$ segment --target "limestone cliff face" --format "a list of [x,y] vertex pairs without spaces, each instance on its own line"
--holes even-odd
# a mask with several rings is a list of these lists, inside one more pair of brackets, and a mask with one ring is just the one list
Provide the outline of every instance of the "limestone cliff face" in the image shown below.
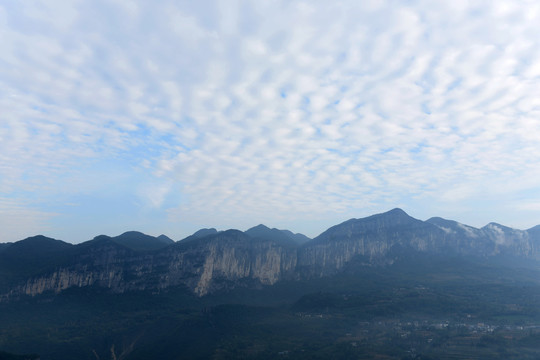
[[295,270],[297,257],[296,249],[284,247],[272,241],[253,239],[238,231],[230,231],[223,234],[201,240],[197,243],[188,245],[186,249],[175,254],[170,264],[168,277],[177,279],[185,276],[188,268],[188,273],[193,275],[188,283],[198,295],[204,295],[211,291],[225,287],[227,282],[234,282],[246,280],[254,280],[260,284],[272,285]]
[[422,252],[435,251],[445,243],[444,232],[432,225],[412,218],[398,208],[387,213],[376,215],[363,219],[352,219],[329,229],[303,247],[299,253],[298,265],[310,274],[320,276],[335,273],[354,257],[362,256],[368,264],[390,264],[394,259],[389,255],[397,249],[409,249]]
[[[509,256],[540,260],[540,226],[524,231],[512,229],[494,223],[479,229],[439,218],[422,221],[412,218],[398,208],[389,212],[360,219],[352,219],[329,229],[316,238],[301,245],[278,238],[256,238],[235,230],[220,232],[212,231],[154,250],[141,250],[141,243],[136,247],[127,247],[114,238],[102,237],[76,246],[58,243],[49,239],[33,238],[12,248],[6,247],[0,254],[0,273],[13,275],[0,280],[0,301],[25,295],[35,296],[47,292],[57,293],[72,287],[98,286],[117,293],[135,290],[159,291],[174,286],[184,286],[201,296],[220,290],[241,286],[272,285],[280,281],[331,275],[343,269],[351,260],[356,259],[367,265],[374,266],[392,264],[401,254],[414,253],[490,256]],[[47,251],[28,252],[26,248],[36,250],[36,244]],[[145,249],[153,248],[145,245]]]
[[352,219],[329,229],[313,240],[304,245],[298,252],[298,269],[311,276],[324,276],[337,272],[355,257],[360,257],[365,264],[374,265],[391,264],[395,258],[404,252],[415,252],[437,254],[470,255],[483,257],[500,256],[508,256],[536,260],[540,260],[540,226],[527,231],[513,229],[492,223],[481,229],[475,228],[440,218],[433,218],[426,221],[420,221],[409,216],[398,208],[386,213],[374,215],[363,219]]
[[[101,241],[92,241],[59,253],[57,263],[53,263],[48,269],[41,270],[20,284],[11,288],[3,297],[9,297],[18,296],[23,294],[33,296],[52,291],[56,293],[71,287],[80,287],[96,285],[102,287],[108,288],[115,292],[123,292],[129,289],[142,289],[140,282],[130,283],[125,281],[125,275],[127,271],[134,273],[139,272],[149,264],[140,256],[133,256],[137,253],[113,243],[109,243]],[[31,267],[32,263],[27,265]]]
[[433,218],[426,221],[435,225],[444,231],[453,249],[460,254],[466,254],[486,257],[493,256],[509,256],[526,258],[536,260],[540,260],[540,232],[538,227],[528,230],[520,230],[514,229],[495,223],[491,223],[479,229],[452,221],[439,218]]
[[17,297],[23,294],[33,296],[52,291],[58,293],[70,287],[98,286],[106,288],[113,292],[120,293],[132,290],[153,290],[158,291],[172,286],[185,285],[199,295],[204,295],[213,291],[237,285],[242,282],[271,285],[294,272],[297,258],[296,248],[282,246],[274,242],[254,239],[238,231],[230,231],[186,244],[178,243],[160,251],[140,253],[126,249],[116,244],[106,242],[86,244],[75,252],[68,261],[46,272],[30,278],[3,294],[3,298]]
[[387,253],[391,245],[388,241],[382,242],[371,242],[361,237],[351,239],[347,241],[331,242],[315,244],[302,248],[299,252],[298,261],[299,268],[307,275],[316,276],[323,276],[332,274],[338,271],[353,258],[360,255],[366,257],[366,261],[370,263],[381,257]]
[[59,269],[59,270],[41,277],[29,279],[26,283],[15,289],[10,294],[12,295],[20,293],[33,296],[43,293],[47,291],[51,291],[58,293],[71,287],[80,287],[89,286],[97,284],[112,289],[119,289],[123,281],[122,272],[115,270],[111,270],[107,272],[84,271],[84,269],[73,270],[71,269]]
[[522,256],[530,258],[540,259],[540,254],[537,244],[527,231],[513,229],[494,223],[490,223],[481,229],[482,234],[488,239],[492,245],[492,255],[519,254]]

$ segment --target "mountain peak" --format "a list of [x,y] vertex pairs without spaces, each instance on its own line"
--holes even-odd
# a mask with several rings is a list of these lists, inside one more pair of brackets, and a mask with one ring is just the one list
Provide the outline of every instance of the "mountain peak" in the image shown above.
[[383,213],[377,215],[396,217],[394,218],[401,217],[411,218],[405,211],[400,208],[395,208],[393,209]]
[[118,236],[116,237],[123,237],[140,236],[147,236],[147,235],[141,232],[137,231],[127,231]]
[[405,215],[409,216],[405,211],[400,208],[394,208],[386,212],[386,214],[401,215]]
[[276,228],[270,228],[262,224],[260,224],[245,231],[245,232],[249,237],[264,239],[279,242],[285,244],[296,245],[304,243],[310,240],[309,238],[302,234],[295,234],[290,231],[286,230],[280,230]]
[[219,232],[214,228],[204,228],[197,231],[191,235],[181,240],[183,242],[193,241],[194,240],[208,236],[217,234]]
[[162,234],[158,236],[157,239],[165,243],[169,243],[170,244],[174,243],[174,240],[173,240],[167,236],[163,234]]
[[29,237],[25,239],[15,243],[19,246],[36,246],[36,245],[49,247],[50,246],[68,246],[72,245],[63,241],[41,235],[37,235],[35,236]]
[[14,243],[5,249],[3,253],[8,253],[10,256],[15,258],[30,256],[41,256],[58,252],[65,250],[73,246],[72,244],[59,240],[40,235],[37,236],[29,237]]
[[253,227],[247,230],[246,229],[246,234],[247,232],[256,231],[264,231],[271,230],[270,228],[263,224],[259,224],[259,225]]
[[92,241],[101,241],[110,240],[111,238],[111,237],[107,235],[101,234],[102,235],[98,235],[93,238]]
[[386,226],[398,225],[406,223],[415,222],[421,221],[414,218],[409,215],[403,210],[399,208],[395,208],[391,210],[383,213],[376,214],[362,219],[354,219],[357,221],[383,221]]
[[112,241],[125,247],[129,248],[133,250],[142,251],[155,250],[160,249],[174,242],[165,241],[161,238],[154,237],[137,231],[127,231],[120,235],[115,237],[111,238]]
[[490,222],[490,223],[486,225],[481,229],[485,230],[504,231],[513,230],[513,229],[508,227],[494,222]]
[[351,219],[340,224],[333,226],[314,239],[318,243],[328,241],[343,241],[346,239],[362,237],[383,232],[390,232],[394,233],[402,227],[411,227],[416,228],[420,227],[433,226],[425,223],[410,216],[404,211],[398,207],[386,212],[373,215],[359,219]]
[[39,234],[37,235],[25,238],[23,241],[42,241],[55,240],[55,239],[48,237],[47,237],[43,235]]

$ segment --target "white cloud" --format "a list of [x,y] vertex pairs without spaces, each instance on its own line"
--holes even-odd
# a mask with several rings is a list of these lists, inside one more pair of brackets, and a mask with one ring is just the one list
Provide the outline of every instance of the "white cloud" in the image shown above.
[[[257,223],[267,219],[316,218],[323,214],[344,213],[350,217],[370,209],[401,204],[414,206],[414,198],[429,198],[433,203],[462,202],[479,197],[496,197],[500,184],[512,182],[512,192],[530,188],[520,173],[539,174],[540,154],[539,79],[540,46],[536,38],[540,29],[539,6],[529,1],[514,6],[505,1],[436,3],[421,1],[400,4],[383,2],[283,3],[147,4],[135,1],[114,4],[76,3],[66,7],[55,2],[33,2],[22,12],[2,4],[0,11],[0,61],[0,87],[0,195],[23,190],[49,198],[69,187],[64,183],[84,175],[88,163],[115,162],[119,168],[146,173],[147,177],[129,186],[134,196],[147,199],[140,204],[157,210],[167,208],[172,217],[214,220],[218,218]],[[97,184],[82,183],[97,192],[110,185],[106,177]],[[174,191],[182,192],[176,204],[165,200]],[[99,18],[98,27],[89,18]],[[168,184],[149,188],[146,184]]]

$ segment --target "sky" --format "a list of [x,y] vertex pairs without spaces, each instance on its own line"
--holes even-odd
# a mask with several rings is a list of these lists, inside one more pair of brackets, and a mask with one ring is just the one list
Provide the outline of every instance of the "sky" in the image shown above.
[[424,0],[308,1],[102,1],[0,1],[0,242],[9,242],[40,234],[78,244],[102,233],[113,236],[132,230],[179,239],[205,227],[246,229],[261,223],[314,237],[333,225],[399,207],[418,220],[439,216],[480,228],[492,221],[523,230],[540,224],[540,2],[535,0],[443,1]]

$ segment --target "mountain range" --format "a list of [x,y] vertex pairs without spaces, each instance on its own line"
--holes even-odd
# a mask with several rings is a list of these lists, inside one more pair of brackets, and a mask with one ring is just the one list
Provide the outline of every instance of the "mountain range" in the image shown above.
[[385,267],[400,259],[424,255],[527,261],[538,266],[540,258],[540,225],[527,230],[516,230],[493,222],[480,229],[437,217],[423,221],[413,218],[399,208],[360,219],[351,219],[328,229],[314,239],[286,230],[271,229],[261,224],[246,231],[230,230],[202,229],[180,241],[174,241],[164,235],[155,237],[132,231],[113,237],[101,235],[89,241],[76,245],[39,235],[10,244],[0,244],[0,302],[47,293],[60,293],[68,289],[95,286],[113,293],[123,293],[136,290],[147,290],[157,293],[173,287],[185,287],[198,296],[208,295],[217,291],[243,287],[258,288],[282,282],[326,277],[343,271],[352,264],[368,267]]

